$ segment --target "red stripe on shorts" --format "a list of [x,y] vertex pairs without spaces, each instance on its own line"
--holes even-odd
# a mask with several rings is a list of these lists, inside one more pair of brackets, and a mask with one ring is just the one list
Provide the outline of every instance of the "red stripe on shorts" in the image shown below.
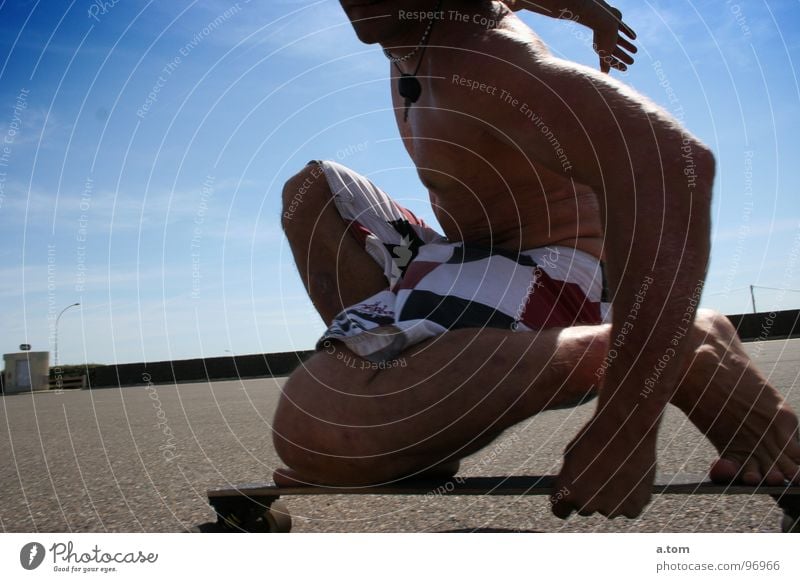
[[528,297],[528,301],[520,319],[524,324],[533,329],[542,329],[556,327],[567,327],[578,324],[598,324],[602,322],[600,303],[593,302],[588,299],[579,285],[553,279],[541,269],[537,268],[534,272],[536,280]]
[[348,224],[348,230],[362,247],[366,247],[366,238],[373,233],[357,221],[353,220]]

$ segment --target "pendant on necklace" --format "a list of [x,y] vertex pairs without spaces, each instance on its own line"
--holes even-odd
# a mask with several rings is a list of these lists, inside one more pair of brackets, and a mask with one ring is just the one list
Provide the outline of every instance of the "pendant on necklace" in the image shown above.
[[402,73],[398,81],[398,91],[401,97],[403,97],[405,101],[404,121],[408,120],[409,111],[411,104],[417,102],[421,94],[421,85],[417,78],[413,75]]

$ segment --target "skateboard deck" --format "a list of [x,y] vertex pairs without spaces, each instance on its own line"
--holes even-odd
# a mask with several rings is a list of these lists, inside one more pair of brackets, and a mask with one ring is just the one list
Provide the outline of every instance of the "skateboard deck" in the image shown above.
[[[303,486],[280,487],[263,483],[242,484],[233,487],[208,490],[208,501],[217,514],[217,522],[200,525],[199,531],[260,532],[289,532],[291,528],[291,515],[280,497],[318,495],[401,495],[424,496],[454,496],[469,495],[516,496],[557,494],[554,490],[556,475],[539,476],[452,477],[445,479],[409,479],[378,486],[350,487]],[[703,480],[703,476],[681,474],[664,476],[653,485],[652,494],[675,495],[771,495],[784,512],[781,528],[784,532],[800,532],[800,486],[753,486],[734,484],[730,485],[718,484]]]

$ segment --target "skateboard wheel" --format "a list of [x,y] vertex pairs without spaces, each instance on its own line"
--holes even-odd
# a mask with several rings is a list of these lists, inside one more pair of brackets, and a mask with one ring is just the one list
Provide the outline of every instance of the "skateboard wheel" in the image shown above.
[[270,533],[287,533],[291,532],[292,522],[291,516],[286,505],[283,501],[275,500],[271,505],[264,513],[263,518],[266,530]]
[[781,524],[781,531],[784,533],[800,533],[800,517],[794,516],[784,512],[783,518]]
[[211,499],[211,503],[219,519],[215,525],[217,531],[234,532],[271,533],[285,533],[291,530],[292,522],[287,506],[280,500],[274,498],[253,498],[242,497],[236,498]]

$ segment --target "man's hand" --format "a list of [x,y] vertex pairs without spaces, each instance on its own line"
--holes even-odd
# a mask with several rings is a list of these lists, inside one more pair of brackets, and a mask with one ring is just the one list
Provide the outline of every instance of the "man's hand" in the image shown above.
[[631,55],[637,52],[637,47],[623,36],[636,40],[636,34],[622,19],[621,11],[602,0],[503,0],[512,10],[517,11],[524,8],[540,14],[548,15],[555,18],[571,20],[585,25],[594,32],[593,47],[600,57],[600,70],[606,74],[613,68],[624,72],[635,61]]
[[565,450],[564,464],[556,482],[555,492],[551,497],[552,509],[555,516],[565,519],[574,511],[586,516],[597,512],[610,518],[621,515],[631,518],[637,517],[650,499],[655,470],[655,430],[632,431],[626,422],[604,423],[600,412],[578,434]]
[[602,72],[607,73],[613,68],[623,71],[627,70],[627,66],[633,64],[634,60],[631,54],[637,52],[636,46],[622,36],[623,34],[632,40],[636,40],[636,34],[622,19],[621,11],[601,0],[590,0],[587,5],[592,6],[591,15],[584,23],[594,31],[593,47],[600,57],[600,67]]

